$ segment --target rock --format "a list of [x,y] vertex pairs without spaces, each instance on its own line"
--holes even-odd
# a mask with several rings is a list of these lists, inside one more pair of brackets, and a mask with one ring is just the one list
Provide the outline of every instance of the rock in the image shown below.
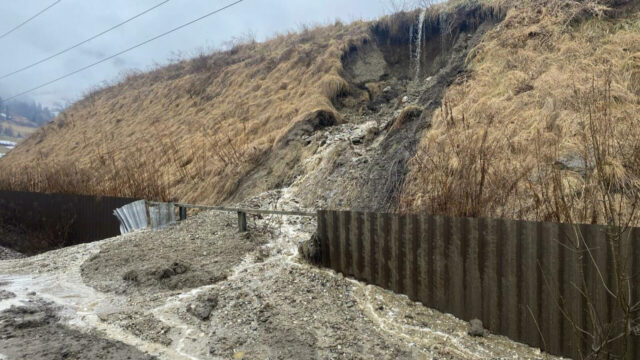
[[166,268],[161,270],[157,273],[157,277],[159,280],[166,279],[167,279],[175,275],[175,272],[170,268]]
[[402,103],[407,103],[409,101],[409,97],[408,96],[404,96],[402,99]]
[[364,138],[365,138],[365,134],[362,132],[358,132],[350,137],[350,142],[355,145],[358,145],[362,143]]
[[388,103],[392,100],[398,98],[398,92],[391,87],[387,85],[382,92],[377,94],[372,98],[367,106],[370,110],[374,111],[378,111],[381,105]]
[[562,156],[555,161],[555,167],[561,170],[569,170],[577,173],[584,177],[586,174],[586,164],[584,160],[580,155],[574,154],[568,154],[563,156]]
[[309,240],[300,242],[298,247],[299,253],[302,257],[304,259],[313,264],[319,264],[321,260],[321,253],[319,240],[315,232]]
[[209,319],[211,312],[217,307],[218,303],[218,299],[217,295],[213,294],[207,294],[199,296],[197,300],[191,303],[187,307],[187,312],[199,319],[203,321]]
[[484,337],[485,333],[485,329],[484,329],[482,321],[478,319],[474,319],[470,321],[470,328],[468,332],[469,336],[480,337]]
[[137,282],[139,281],[139,277],[137,271],[135,270],[131,270],[122,275],[122,279],[126,281]]
[[0,290],[0,300],[4,300],[12,298],[15,298],[16,296],[15,294],[9,291],[5,290]]
[[189,268],[186,264],[178,263],[180,262],[175,262],[171,267],[175,274],[181,274],[186,273],[189,269]]

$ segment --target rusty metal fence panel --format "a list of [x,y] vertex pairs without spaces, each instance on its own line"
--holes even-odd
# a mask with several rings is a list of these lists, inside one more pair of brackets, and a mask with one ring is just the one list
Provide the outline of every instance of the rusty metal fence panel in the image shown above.
[[11,222],[30,230],[57,227],[65,227],[66,245],[70,245],[90,242],[120,235],[120,224],[112,212],[117,208],[137,200],[128,198],[102,197],[62,194],[52,194],[6,191],[0,191],[0,222]]
[[[589,309],[593,307],[601,324],[608,324],[616,314],[616,299],[609,295],[603,284],[612,290],[616,286],[614,266],[606,228],[602,226],[541,223],[495,219],[477,219],[422,215],[400,215],[337,211],[318,211],[318,236],[320,243],[322,265],[357,279],[407,295],[413,300],[468,321],[475,318],[481,319],[490,331],[542,349],[548,353],[576,358],[591,345],[576,337],[569,316],[580,329],[593,330]],[[622,245],[631,260],[629,271],[632,278],[632,304],[640,302],[640,228],[629,229]],[[631,346],[632,358],[640,358],[640,337],[635,337]],[[581,239],[581,250],[576,251],[575,244]],[[588,302],[583,293],[587,293],[594,303]]]

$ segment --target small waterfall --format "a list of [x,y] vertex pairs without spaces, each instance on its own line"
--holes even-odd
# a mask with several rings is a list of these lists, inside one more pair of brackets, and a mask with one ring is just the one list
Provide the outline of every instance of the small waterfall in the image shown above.
[[411,60],[413,57],[413,47],[412,49],[413,44],[414,30],[414,26],[415,25],[411,24],[409,34],[409,59]]
[[416,44],[416,80],[418,80],[420,73],[421,63],[421,59],[423,30],[424,23],[427,13],[427,9],[425,8],[420,15],[418,25],[418,35],[415,40]]

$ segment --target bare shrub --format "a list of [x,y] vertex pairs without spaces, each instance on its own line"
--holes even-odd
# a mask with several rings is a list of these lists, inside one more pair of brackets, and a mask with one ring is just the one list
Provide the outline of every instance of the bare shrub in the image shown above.
[[[579,226],[575,225],[574,230],[577,242],[569,249],[577,254],[586,265],[580,266],[581,282],[573,285],[582,296],[589,309],[586,313],[586,327],[578,323],[561,298],[558,302],[563,314],[572,325],[576,337],[591,345],[589,350],[580,352],[583,359],[632,359],[631,344],[635,340],[640,319],[640,299],[633,299],[633,288],[637,275],[632,272],[633,254],[628,251],[632,243],[632,226],[638,225],[640,198],[640,163],[637,156],[639,119],[633,116],[614,120],[612,108],[614,101],[611,90],[611,71],[608,70],[585,91],[575,90],[577,102],[583,106],[587,123],[583,134],[584,148],[583,152],[586,168],[584,183],[579,191],[568,186],[560,171],[554,171],[553,185],[559,216],[573,225],[590,217],[592,221],[606,224],[607,245],[612,267],[602,268],[593,255],[597,249],[592,248]],[[600,305],[609,301],[615,304],[611,315]],[[598,274],[600,281],[594,284],[586,276],[587,272]],[[606,294],[604,298],[595,298],[598,292]],[[575,209],[583,209],[577,215]]]

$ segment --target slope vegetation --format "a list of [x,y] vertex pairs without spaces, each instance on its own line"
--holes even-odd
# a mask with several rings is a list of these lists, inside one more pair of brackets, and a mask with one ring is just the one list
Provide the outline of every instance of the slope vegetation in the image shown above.
[[513,8],[501,26],[488,33],[482,44],[474,49],[468,59],[469,71],[462,79],[447,89],[442,106],[434,116],[431,130],[424,133],[405,185],[400,206],[406,210],[427,209],[432,212],[463,216],[497,216],[536,220],[573,221],[591,223],[627,219],[636,208],[640,178],[639,150],[640,110],[640,17],[637,2],[541,1],[523,3]]
[[331,122],[339,120],[330,101],[347,86],[340,76],[341,68],[340,57],[352,44],[366,37],[366,24],[356,23],[349,27],[339,24],[279,37],[262,44],[252,42],[238,45],[230,51],[205,55],[142,74],[132,74],[117,84],[94,92],[75,104],[12,152],[0,165],[6,174],[3,178],[6,187],[46,191],[77,192],[124,195],[219,202],[233,193],[238,180],[262,158],[283,136],[292,125],[321,113]]
[[425,10],[398,13],[373,22],[340,23],[277,37],[264,43],[245,42],[228,51],[196,57],[145,73],[129,75],[118,84],[93,92],[28,139],[0,161],[0,184],[3,188],[132,196],[213,203],[236,202],[289,185],[302,206],[392,211],[419,211],[462,216],[501,216],[526,219],[601,222],[628,217],[635,210],[640,182],[640,118],[640,20],[637,2],[625,0],[488,0],[454,0]]

